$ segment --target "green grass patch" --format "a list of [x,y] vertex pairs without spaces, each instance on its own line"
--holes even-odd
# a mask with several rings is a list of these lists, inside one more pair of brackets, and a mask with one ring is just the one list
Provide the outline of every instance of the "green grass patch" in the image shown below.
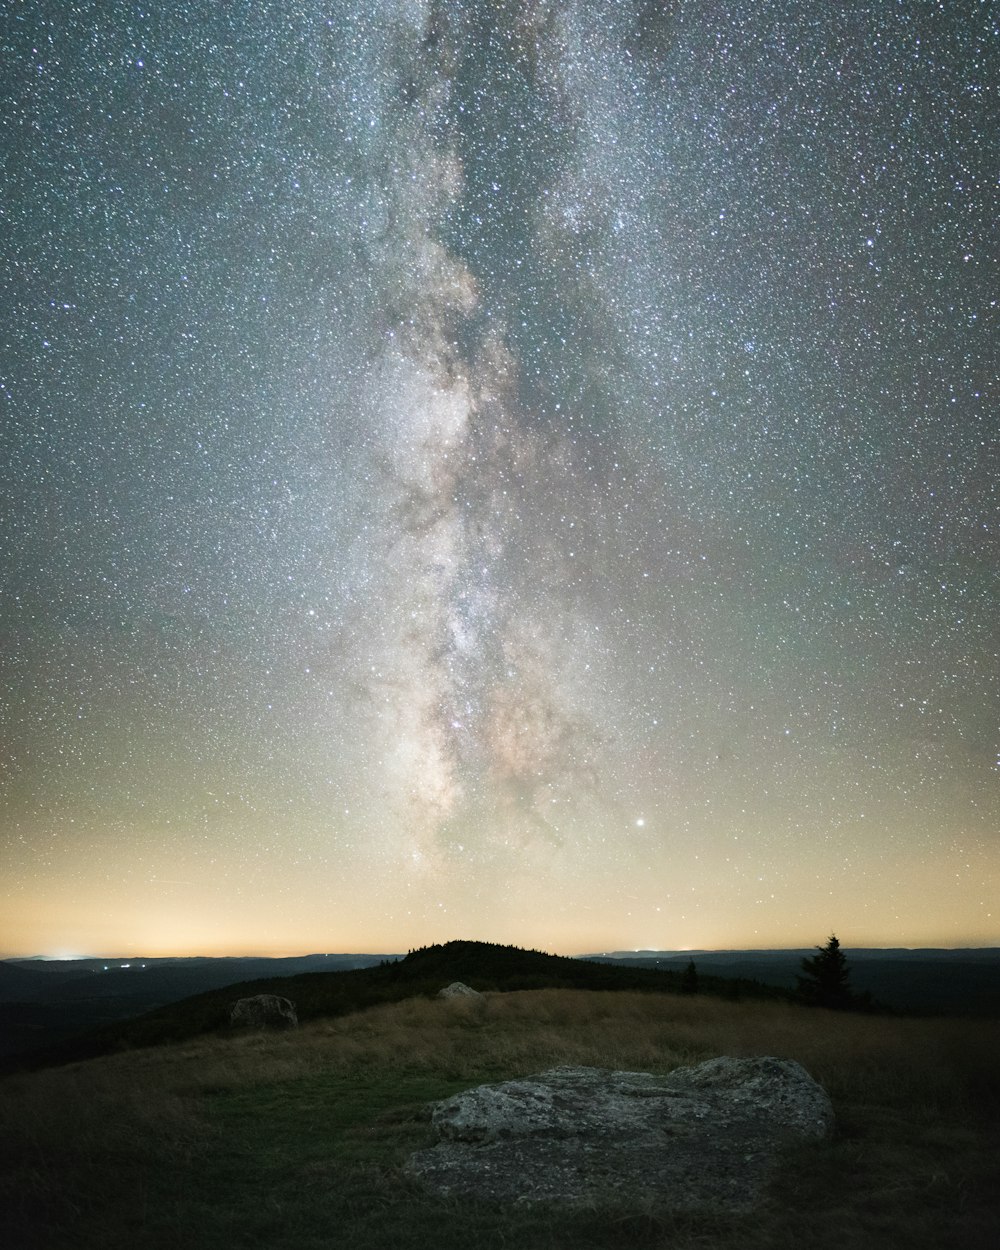
[[431,1141],[428,1104],[469,1087],[470,1081],[447,1080],[423,1073],[406,1073],[390,1076],[336,1071],[291,1081],[225,1091],[210,1096],[210,1117],[226,1141],[236,1142],[263,1167],[276,1174],[349,1162],[387,1166],[401,1163],[405,1153]]

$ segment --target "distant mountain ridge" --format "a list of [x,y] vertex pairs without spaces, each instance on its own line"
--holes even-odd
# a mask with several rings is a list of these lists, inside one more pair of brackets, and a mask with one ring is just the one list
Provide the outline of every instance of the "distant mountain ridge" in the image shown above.
[[[854,991],[870,994],[877,1003],[902,1011],[993,1016],[1000,1016],[1000,948],[844,948]],[[618,966],[632,966],[677,971],[693,961],[699,971],[726,978],[740,978],[788,990],[795,989],[802,959],[816,953],[814,948],[716,951],[620,951],[591,955],[586,958]]]
[[88,958],[68,960],[34,959],[0,961],[0,1059],[48,1047],[76,1035],[113,1024],[202,993],[261,978],[286,978],[305,973],[363,969],[400,956],[369,954],[318,954],[285,958],[245,957]]
[[67,987],[85,981],[89,992],[111,980],[116,984],[141,978],[144,985],[157,983],[157,977],[167,974],[177,982],[184,979],[193,985],[187,993],[261,976],[368,967],[387,959],[401,958],[398,954],[317,954],[283,957],[248,956],[244,957],[145,957],[141,956],[87,957],[66,960],[37,957],[0,961],[0,1000],[9,998],[7,990],[21,985],[48,997],[55,982]]
[[[626,950],[597,953],[579,956],[586,959],[617,959],[624,960],[653,958],[688,961],[693,958],[726,961],[736,958],[801,958],[815,953],[816,947],[801,948],[694,949],[676,950]],[[939,958],[1000,961],[1000,947],[931,948],[880,948],[844,947],[852,959],[922,959]]]

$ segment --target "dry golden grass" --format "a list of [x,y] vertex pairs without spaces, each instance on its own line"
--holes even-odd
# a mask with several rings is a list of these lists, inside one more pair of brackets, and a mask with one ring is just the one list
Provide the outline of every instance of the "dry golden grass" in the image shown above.
[[374,1072],[433,1071],[451,1079],[476,1080],[496,1074],[524,1074],[562,1063],[661,1072],[715,1055],[773,1055],[797,1059],[838,1099],[934,1106],[962,1101],[993,1069],[1000,1039],[1000,1022],[880,1017],[807,1010],[775,1002],[735,1003],[709,998],[568,990],[538,990],[489,995],[484,1001],[411,999],[328,1021],[313,1022],[293,1032],[249,1034],[127,1052],[47,1071],[11,1077],[0,1084],[0,1114],[6,1124],[32,1124],[38,1136],[47,1116],[55,1115],[81,1129],[89,1123],[104,1135],[109,1126],[95,1111],[106,1103],[129,1119],[183,1120],[185,1098],[206,1091],[300,1078],[332,1069]]

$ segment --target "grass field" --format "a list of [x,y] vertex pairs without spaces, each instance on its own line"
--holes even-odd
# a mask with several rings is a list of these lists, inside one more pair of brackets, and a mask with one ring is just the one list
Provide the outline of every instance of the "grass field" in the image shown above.
[[[1000,1022],[907,1019],[807,1010],[784,1004],[641,993],[543,989],[490,995],[484,1005],[416,998],[278,1034],[210,1038],[116,1055],[0,1081],[0,1216],[14,1250],[275,1247],[281,1250],[462,1248],[716,1247],[732,1250],[846,1250],[976,1248],[1000,1245]],[[570,1063],[661,1072],[719,1054],[770,1054],[797,1059],[827,1088],[839,1123],[833,1140],[790,1156],[763,1207],[749,1217],[683,1216],[649,1206],[639,1211],[504,1208],[429,1198],[398,1170],[409,1152],[432,1141],[425,1104],[468,1086]]]

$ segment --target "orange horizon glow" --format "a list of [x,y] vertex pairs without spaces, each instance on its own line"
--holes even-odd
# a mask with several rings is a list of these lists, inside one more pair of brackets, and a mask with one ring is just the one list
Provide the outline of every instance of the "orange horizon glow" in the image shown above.
[[[246,948],[223,951],[189,950],[79,953],[9,952],[0,954],[0,961],[72,962],[90,960],[132,961],[170,959],[288,959],[322,955],[332,957],[391,956],[404,957],[409,951],[453,941],[488,942],[477,938],[448,938],[433,942],[417,942],[403,950],[375,947],[323,951],[313,949],[270,951]],[[796,952],[813,949],[823,943],[779,944],[771,946],[742,946],[703,948],[644,948],[638,951],[621,948],[576,950],[531,946],[515,942],[489,943],[493,945],[509,946],[567,958],[582,958],[596,956],[658,954],[685,955],[743,953]],[[947,943],[930,941],[916,945],[910,944],[888,945],[860,942],[840,943],[846,954],[852,950],[929,951],[1000,950],[1000,943],[965,942]]]

